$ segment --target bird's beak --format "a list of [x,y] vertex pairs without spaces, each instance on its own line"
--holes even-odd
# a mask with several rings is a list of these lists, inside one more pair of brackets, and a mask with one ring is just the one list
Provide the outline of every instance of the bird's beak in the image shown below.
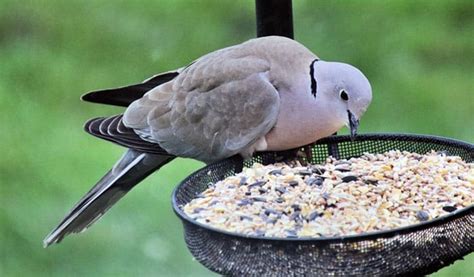
[[359,125],[359,121],[351,111],[347,110],[348,114],[348,118],[350,131],[351,140],[355,140],[354,139],[357,134],[357,129]]

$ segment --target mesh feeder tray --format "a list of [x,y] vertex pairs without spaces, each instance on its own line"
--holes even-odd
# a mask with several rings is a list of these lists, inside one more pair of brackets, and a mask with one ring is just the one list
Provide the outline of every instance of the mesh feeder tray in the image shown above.
[[[249,167],[254,163],[270,164],[280,160],[283,152],[264,152],[254,156],[251,160],[243,162],[240,158],[234,157],[209,165],[188,177],[175,190],[172,197],[173,209],[183,222],[185,239],[187,246],[194,257],[205,266],[216,273],[233,276],[259,276],[263,275],[278,276],[304,276],[349,275],[371,276],[420,275],[432,273],[474,251],[474,205],[455,211],[449,215],[410,226],[384,231],[372,232],[363,234],[332,237],[304,238],[273,238],[250,236],[223,231],[196,222],[183,212],[182,207],[206,189],[209,183],[213,183],[240,172],[243,166]],[[351,141],[349,136],[335,136],[323,139],[312,145],[310,163],[323,163],[329,155],[339,159],[361,156],[364,152],[379,153],[397,149],[424,154],[432,150],[445,152],[450,155],[457,155],[467,162],[474,162],[474,145],[450,139],[430,136],[387,134],[358,135],[355,141]]]

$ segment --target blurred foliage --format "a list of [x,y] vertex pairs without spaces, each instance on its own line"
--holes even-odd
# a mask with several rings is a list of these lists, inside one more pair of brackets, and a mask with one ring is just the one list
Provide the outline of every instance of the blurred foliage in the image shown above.
[[[212,275],[189,255],[184,243],[180,223],[171,210],[170,195],[175,185],[186,176],[203,165],[197,162],[179,159],[147,179],[86,233],[69,237],[59,245],[46,249],[41,248],[42,239],[72,205],[119,157],[123,149],[85,134],[80,127],[88,118],[119,113],[122,109],[79,102],[79,95],[90,90],[124,85],[140,81],[155,73],[177,68],[210,51],[247,40],[255,36],[254,1],[184,1],[28,0],[0,0],[0,101],[1,119],[0,201],[2,208],[0,214],[0,276],[101,276],[105,275],[124,276],[207,276]],[[474,86],[473,82],[474,54],[474,7],[472,1],[310,1],[296,0],[294,4],[295,34],[297,39],[324,59],[344,61],[356,65],[367,75],[373,86],[374,100],[362,121],[361,132],[401,132],[434,134],[474,142]],[[438,272],[433,276],[474,276],[474,254]]]

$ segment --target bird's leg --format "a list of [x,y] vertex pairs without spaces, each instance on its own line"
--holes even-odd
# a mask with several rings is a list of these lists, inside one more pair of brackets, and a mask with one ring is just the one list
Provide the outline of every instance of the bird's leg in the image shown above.
[[314,143],[311,143],[311,144],[304,146],[304,150],[306,158],[306,161],[309,163],[311,163],[312,159],[312,148],[314,145]]
[[297,147],[296,149],[292,149],[283,151],[279,151],[277,156],[275,158],[275,162],[287,162],[296,159],[298,156],[299,149]]
[[312,159],[312,151],[311,151],[313,144],[308,144],[310,145],[306,145],[301,148],[299,148],[297,154],[297,158],[300,163],[300,164],[305,166],[311,163]]

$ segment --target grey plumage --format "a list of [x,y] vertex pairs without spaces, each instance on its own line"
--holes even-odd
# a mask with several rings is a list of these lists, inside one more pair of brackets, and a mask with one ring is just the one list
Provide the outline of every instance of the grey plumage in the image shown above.
[[82,231],[103,215],[114,203],[144,178],[177,156],[194,158],[206,162],[212,162],[237,154],[248,157],[256,151],[289,149],[304,145],[334,133],[344,125],[349,125],[354,133],[358,122],[371,100],[371,90],[369,82],[359,70],[347,64],[320,61],[318,57],[298,42],[282,37],[265,37],[247,41],[241,44],[212,52],[198,59],[186,67],[155,76],[140,84],[86,94],[83,99],[87,101],[128,107],[123,115],[92,119],[85,126],[86,131],[93,135],[130,148],[118,163],[79,202],[44,241],[46,246],[62,240],[67,234]]

